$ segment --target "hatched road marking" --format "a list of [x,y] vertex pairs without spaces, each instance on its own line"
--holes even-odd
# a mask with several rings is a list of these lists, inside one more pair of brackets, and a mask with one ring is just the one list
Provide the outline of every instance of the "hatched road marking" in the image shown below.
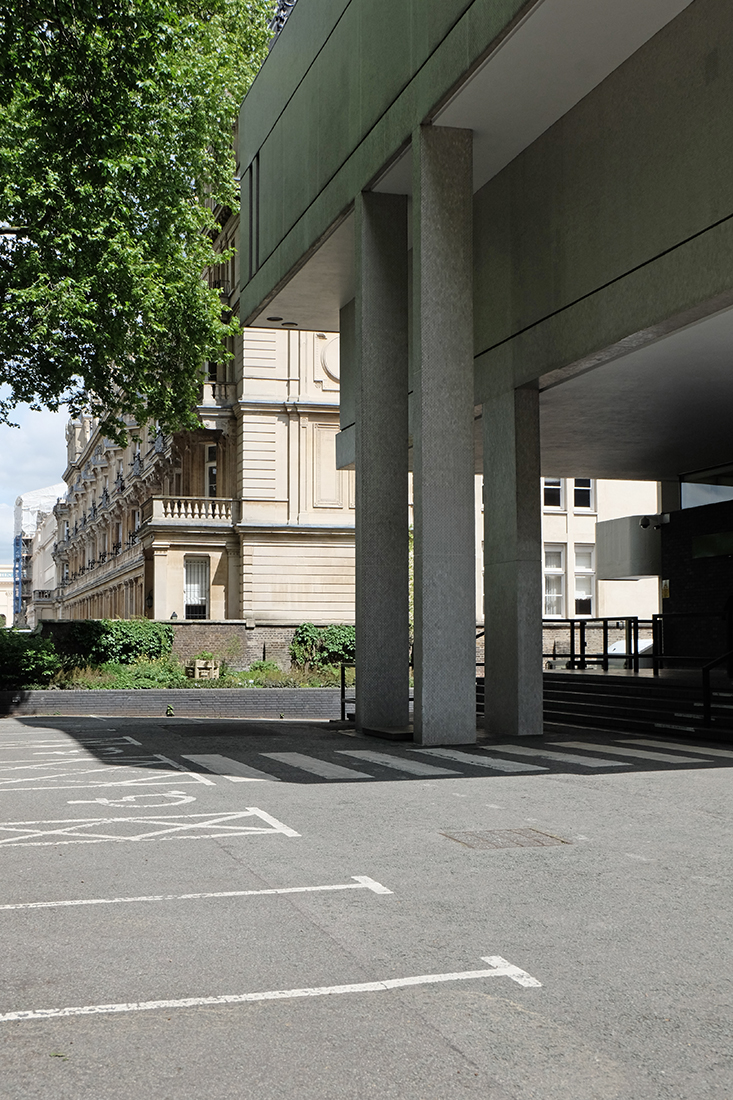
[[381,992],[423,985],[498,977],[506,977],[524,987],[540,988],[542,983],[498,955],[482,958],[491,969],[426,975],[344,985],[292,989],[218,996],[111,1004],[11,1012],[0,1015],[0,1022],[4,1022],[155,1010],[166,1010],[214,1005],[234,1004],[358,993]]
[[[257,834],[280,833],[290,837],[299,837],[298,833],[258,808],[251,807],[240,811],[168,816],[164,815],[0,823],[0,847],[19,845],[28,846],[47,846],[55,844],[88,844],[110,842],[131,842],[178,839],[206,839]],[[244,825],[243,820],[252,817],[259,819],[259,825]],[[54,828],[39,828],[39,826],[57,826]]]

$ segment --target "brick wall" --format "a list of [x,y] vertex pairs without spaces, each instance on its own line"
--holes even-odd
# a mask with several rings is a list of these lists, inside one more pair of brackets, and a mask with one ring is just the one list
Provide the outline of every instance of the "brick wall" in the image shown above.
[[169,706],[177,717],[296,719],[330,720],[340,718],[340,693],[338,689],[236,689],[188,689],[97,691],[30,691],[0,692],[0,716],[69,716],[144,717],[165,716]]
[[243,622],[205,620],[207,621],[181,621],[173,623],[174,633],[173,653],[185,662],[202,652],[212,652],[217,660],[225,660],[231,668],[238,671],[248,668],[253,661],[266,659],[274,661],[285,671],[290,667],[289,647],[296,627],[290,626],[259,626],[249,630]]

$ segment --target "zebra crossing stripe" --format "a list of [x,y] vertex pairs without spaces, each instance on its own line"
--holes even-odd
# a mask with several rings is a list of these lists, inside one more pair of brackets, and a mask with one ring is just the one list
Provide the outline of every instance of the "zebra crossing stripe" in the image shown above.
[[386,753],[368,750],[336,750],[340,753],[357,759],[375,763],[407,774],[425,777],[460,775],[457,771],[428,764],[421,761],[399,758]]
[[259,753],[259,755],[284,763],[291,767],[305,771],[323,778],[348,780],[355,779],[374,779],[373,775],[315,758],[296,752]]
[[196,763],[204,767],[209,771],[221,776],[232,782],[265,781],[279,781],[279,778],[270,774],[259,770],[239,761],[216,754],[196,754],[194,755],[183,755],[183,759]]
[[[620,743],[672,749],[685,750],[689,751],[692,746],[673,742],[664,741],[653,739],[646,740],[634,738],[633,740],[619,739]],[[707,747],[701,747],[694,745],[691,749],[697,753],[711,756],[715,756],[729,759],[733,759],[733,751],[724,749]]]
[[569,742],[558,742],[564,747],[595,751],[599,750],[616,755],[641,758],[657,762],[682,763],[706,763],[704,759],[698,757],[674,756],[667,754],[627,748],[623,749],[606,745],[600,746],[592,743],[580,742]]
[[505,752],[509,754],[543,758],[590,768],[603,767],[625,767],[624,761],[607,760],[602,757],[596,757],[592,759],[578,755],[542,749],[532,749],[523,746],[501,745],[491,745],[491,752]]
[[421,748],[408,750],[410,751],[453,760],[472,766],[509,773],[519,773],[550,770],[546,767],[532,764],[521,764],[517,762],[504,760],[496,757],[475,755],[451,749],[439,748]]

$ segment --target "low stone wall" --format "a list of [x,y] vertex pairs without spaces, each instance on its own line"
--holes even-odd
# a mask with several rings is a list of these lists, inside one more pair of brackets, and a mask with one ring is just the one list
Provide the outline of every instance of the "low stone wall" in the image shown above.
[[328,688],[246,688],[240,689],[193,688],[92,691],[62,691],[44,690],[0,692],[0,716],[60,716],[145,717],[165,716],[169,706],[177,717],[292,719],[308,719],[325,720],[340,718],[340,690]]

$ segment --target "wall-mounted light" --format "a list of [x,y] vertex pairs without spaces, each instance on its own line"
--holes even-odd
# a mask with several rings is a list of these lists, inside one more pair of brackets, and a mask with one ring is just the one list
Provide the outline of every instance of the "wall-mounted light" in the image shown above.
[[146,608],[152,609],[153,605],[153,594],[152,589],[148,595],[145,602]]
[[174,610],[169,618],[174,621],[178,619],[178,615]]

